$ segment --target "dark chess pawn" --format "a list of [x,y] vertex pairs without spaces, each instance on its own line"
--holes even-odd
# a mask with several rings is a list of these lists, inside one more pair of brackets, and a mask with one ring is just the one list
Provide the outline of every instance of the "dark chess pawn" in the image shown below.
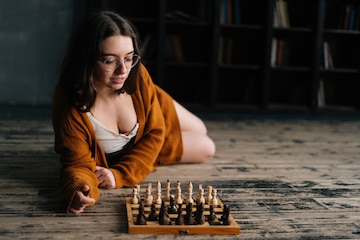
[[185,223],[187,225],[193,225],[195,224],[195,220],[193,215],[192,212],[192,203],[188,203],[186,206],[186,210]]
[[158,219],[158,215],[156,213],[156,205],[153,203],[151,206],[151,211],[148,218],[149,221],[157,221]]
[[137,225],[146,225],[146,221],[144,213],[144,207],[141,201],[140,202],[139,207],[139,211],[136,222]]
[[179,204],[178,207],[178,211],[177,209],[178,213],[178,216],[175,223],[177,224],[175,225],[182,225],[184,224],[184,220],[182,214],[182,204]]
[[204,205],[202,202],[197,205],[196,218],[196,223],[199,224],[204,224],[205,222],[204,209]]
[[161,206],[159,214],[159,224],[162,225],[171,225],[171,220],[168,214],[166,205],[164,200],[162,200]]
[[210,207],[209,211],[210,211],[208,218],[207,217],[208,222],[214,222],[216,220],[216,216],[214,210],[214,208],[211,204]]
[[231,224],[231,220],[229,216],[230,214],[230,207],[226,205],[224,205],[223,216],[222,214],[221,220],[223,223],[223,225],[229,225]]
[[178,212],[175,206],[175,201],[173,196],[171,196],[170,199],[170,206],[168,208],[168,213],[171,214],[176,214]]

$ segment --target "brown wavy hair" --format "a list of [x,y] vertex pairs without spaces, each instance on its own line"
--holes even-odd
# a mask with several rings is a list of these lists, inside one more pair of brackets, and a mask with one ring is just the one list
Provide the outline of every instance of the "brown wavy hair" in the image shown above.
[[[139,55],[138,37],[135,29],[130,22],[117,14],[109,11],[102,11],[91,14],[82,21],[77,30],[73,33],[68,46],[67,52],[60,69],[59,85],[63,88],[71,104],[75,106],[82,111],[88,111],[94,103],[96,96],[96,91],[93,84],[94,79],[93,75],[96,64],[99,57],[102,52],[102,41],[111,36],[119,35],[131,37],[134,49],[134,54]],[[122,88],[116,91],[120,94],[125,92],[131,95],[135,90],[135,76],[138,72],[139,63],[131,71]]]

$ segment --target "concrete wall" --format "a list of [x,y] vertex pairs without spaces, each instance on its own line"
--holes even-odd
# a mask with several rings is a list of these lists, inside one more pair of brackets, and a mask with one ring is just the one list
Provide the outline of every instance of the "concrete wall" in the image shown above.
[[0,104],[50,104],[53,88],[57,81],[57,73],[72,29],[74,5],[73,0],[0,0]]

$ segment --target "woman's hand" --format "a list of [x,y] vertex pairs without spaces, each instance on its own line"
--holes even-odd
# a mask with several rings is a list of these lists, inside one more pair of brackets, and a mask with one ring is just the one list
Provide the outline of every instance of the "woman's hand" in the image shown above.
[[89,204],[91,204],[95,203],[95,199],[91,198],[87,196],[90,190],[89,186],[85,184],[81,190],[82,191],[77,191],[74,196],[72,203],[68,211],[71,213],[78,214],[82,213]]
[[98,179],[99,183],[99,187],[104,188],[110,189],[114,189],[116,186],[115,178],[111,170],[108,169],[103,167],[97,166],[96,165],[96,169],[95,174]]

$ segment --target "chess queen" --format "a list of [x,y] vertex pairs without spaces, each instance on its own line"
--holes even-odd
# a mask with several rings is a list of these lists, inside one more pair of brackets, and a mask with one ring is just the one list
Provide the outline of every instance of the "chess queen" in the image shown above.
[[98,12],[87,17],[73,34],[60,70],[59,81],[54,91],[53,100],[52,117],[55,136],[55,150],[59,154],[62,167],[61,181],[67,212],[77,214],[83,212],[85,208],[94,205],[100,195],[100,188],[114,189],[139,184],[158,166],[179,163],[202,162],[213,156],[215,151],[215,145],[209,137],[203,121],[174,100],[170,95],[153,82],[146,68],[141,61],[137,35],[129,22],[117,14],[110,12]]

